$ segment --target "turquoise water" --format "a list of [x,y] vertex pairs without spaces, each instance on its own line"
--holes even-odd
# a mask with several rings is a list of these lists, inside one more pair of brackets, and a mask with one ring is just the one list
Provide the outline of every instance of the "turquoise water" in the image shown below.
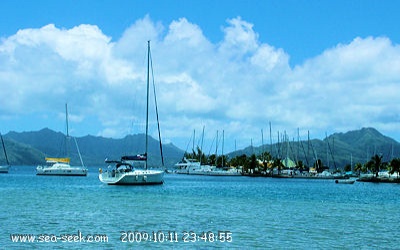
[[[330,180],[277,179],[267,178],[165,175],[165,184],[157,186],[108,186],[99,182],[97,175],[97,168],[89,168],[89,175],[85,177],[66,177],[36,176],[34,167],[17,167],[12,168],[9,174],[0,175],[1,214],[0,249],[20,248],[79,249],[128,249],[132,248],[171,249],[208,249],[212,248],[229,249],[311,249],[344,249],[398,249],[400,241],[398,237],[400,230],[400,184],[390,184],[356,183],[352,185],[339,185]],[[13,242],[10,234],[27,234],[36,236],[34,242]],[[82,242],[87,235],[89,240],[102,242]],[[193,235],[202,236],[194,239]]]

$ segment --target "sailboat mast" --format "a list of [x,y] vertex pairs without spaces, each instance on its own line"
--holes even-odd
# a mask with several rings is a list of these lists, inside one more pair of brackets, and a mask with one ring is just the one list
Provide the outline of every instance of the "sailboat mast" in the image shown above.
[[67,103],[65,104],[66,116],[66,136],[69,137],[69,131],[68,116],[68,110]]
[[203,124],[202,136],[200,150],[200,157],[199,155],[200,160],[199,160],[201,165],[202,161],[203,151],[203,149],[204,132],[205,127]]
[[150,69],[150,41],[148,41],[148,46],[147,65],[147,90],[146,109],[146,134],[145,157],[146,155],[145,163],[145,167],[147,170],[147,161],[148,155],[147,157],[148,151],[148,128],[149,110],[149,87]]
[[9,162],[5,147],[4,141],[2,136],[0,132],[0,135],[1,139],[4,152],[7,164],[8,165],[10,165]]
[[194,128],[193,135],[193,139],[192,150],[194,154],[195,152],[195,130]]
[[263,133],[263,129],[261,129],[261,135],[262,139],[261,137],[262,141],[262,160],[264,165],[265,160],[264,156],[265,157],[264,151],[265,153],[264,148],[264,142]]
[[218,149],[218,145],[219,143],[218,138],[219,140],[218,135],[218,131],[217,129],[216,138],[216,143],[215,156],[215,160],[217,159]]
[[69,144],[68,141],[70,137],[69,136],[69,132],[68,115],[68,108],[67,103],[65,103],[65,107],[66,121],[66,133],[65,144],[66,156],[69,157],[69,147],[68,149]]
[[271,157],[273,155],[273,151],[272,138],[272,133],[271,122],[269,122],[269,127],[270,141],[270,149]]
[[222,135],[222,151],[221,149],[222,153],[221,152],[222,155],[222,167],[224,167],[224,130],[221,132],[223,132]]

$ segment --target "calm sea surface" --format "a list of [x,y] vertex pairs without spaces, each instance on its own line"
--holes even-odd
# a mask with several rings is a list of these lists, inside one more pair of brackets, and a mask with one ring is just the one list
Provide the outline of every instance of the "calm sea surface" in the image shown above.
[[[10,173],[0,175],[1,214],[0,249],[25,249],[29,248],[68,249],[128,249],[132,248],[171,249],[208,249],[212,248],[229,249],[333,249],[400,249],[400,184],[390,184],[356,183],[352,185],[339,185],[330,180],[314,180],[236,177],[213,177],[207,176],[165,175],[165,185],[153,186],[108,186],[101,183],[97,175],[98,168],[89,168],[89,175],[85,177],[64,177],[36,176],[34,167],[15,166],[11,168]],[[20,239],[17,234],[31,236],[30,240],[35,242],[12,242]],[[109,242],[105,242],[104,234]]]

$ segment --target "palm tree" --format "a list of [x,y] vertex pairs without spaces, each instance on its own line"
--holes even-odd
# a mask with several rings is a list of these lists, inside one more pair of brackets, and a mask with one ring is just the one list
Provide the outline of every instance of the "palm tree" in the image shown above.
[[397,178],[399,178],[400,170],[400,159],[398,158],[394,158],[390,163],[391,169],[390,174],[392,174],[396,172],[397,172]]
[[242,155],[234,157],[235,158],[230,159],[228,164],[229,164],[230,166],[243,167],[243,172],[246,172],[248,168],[248,160],[246,155],[244,154],[242,154]]
[[278,176],[279,175],[282,168],[283,168],[283,164],[280,158],[275,158],[273,162],[273,169],[276,168],[277,168],[278,172]]
[[367,165],[374,173],[377,178],[380,170],[381,169],[383,164],[382,165],[382,160],[383,156],[382,155],[380,156],[376,154],[375,154],[367,164]]
[[346,166],[345,164],[344,171],[347,172],[348,172],[352,170],[351,167],[350,163],[349,165],[348,163]]
[[322,173],[324,169],[322,162],[320,159],[317,159],[315,163],[314,164],[315,170],[316,168],[317,173]]
[[217,158],[216,160],[216,156],[217,155],[213,154],[209,156],[208,159],[208,164],[211,165],[216,165],[217,161],[216,163]]
[[191,159],[195,159],[200,161],[201,164],[205,163],[207,161],[207,157],[206,156],[201,150],[198,146],[197,149],[197,153],[193,148],[192,153],[185,152],[184,155],[184,157]]
[[249,168],[252,169],[253,169],[253,171],[258,167],[258,163],[257,158],[255,154],[253,154],[250,156],[249,163]]
[[262,164],[262,169],[263,171],[267,171],[268,169],[268,161],[269,163],[272,159],[272,155],[268,152],[264,151],[266,152],[262,152],[259,156],[256,157],[262,161],[261,166]]
[[216,160],[216,166],[219,167],[225,167],[227,165],[228,157],[224,155],[220,155],[222,156],[218,156]]
[[304,170],[304,166],[302,161],[300,159],[297,163],[297,166],[301,174]]
[[360,175],[360,173],[363,167],[361,163],[356,163],[354,167],[354,171],[358,171],[358,175]]

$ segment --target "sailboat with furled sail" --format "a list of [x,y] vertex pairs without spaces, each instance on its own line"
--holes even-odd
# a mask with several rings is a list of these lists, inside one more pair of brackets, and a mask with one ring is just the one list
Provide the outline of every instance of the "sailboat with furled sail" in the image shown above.
[[[164,170],[154,169],[148,169],[148,137],[149,103],[149,92],[150,70],[150,61],[151,57],[150,52],[150,41],[148,41],[147,59],[147,92],[146,115],[145,153],[131,156],[122,156],[120,160],[106,160],[105,162],[109,165],[107,170],[103,172],[101,168],[99,171],[99,180],[104,183],[110,185],[146,185],[163,184]],[[160,132],[158,124],[161,158],[163,163],[162,149]],[[158,116],[157,103],[156,108],[157,124],[158,122]]]
[[[69,176],[87,176],[88,169],[84,166],[82,158],[79,149],[76,139],[73,137],[80,159],[82,167],[71,167],[70,162],[70,158],[68,157],[61,158],[51,157],[45,157],[46,165],[42,166],[41,165],[36,168],[36,175]],[[66,114],[66,148],[68,148],[68,140],[72,138],[69,136],[68,125],[68,109],[67,104],[65,104]]]
[[4,142],[3,138],[0,132],[0,136],[2,144],[3,150],[5,157],[7,165],[0,165],[0,173],[8,173],[9,171],[10,164],[8,158]]

